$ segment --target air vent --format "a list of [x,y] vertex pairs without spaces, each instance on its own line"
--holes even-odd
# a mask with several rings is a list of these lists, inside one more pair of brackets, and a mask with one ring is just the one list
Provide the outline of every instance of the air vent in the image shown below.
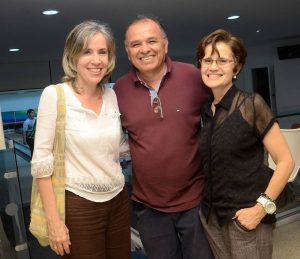
[[298,45],[287,46],[279,47],[277,48],[278,56],[280,60],[289,59],[300,58],[300,44]]

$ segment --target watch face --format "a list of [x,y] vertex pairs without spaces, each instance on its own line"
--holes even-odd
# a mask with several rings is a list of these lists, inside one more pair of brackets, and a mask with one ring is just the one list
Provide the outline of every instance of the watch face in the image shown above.
[[268,201],[265,205],[265,209],[268,214],[273,214],[276,210],[276,206],[274,202]]

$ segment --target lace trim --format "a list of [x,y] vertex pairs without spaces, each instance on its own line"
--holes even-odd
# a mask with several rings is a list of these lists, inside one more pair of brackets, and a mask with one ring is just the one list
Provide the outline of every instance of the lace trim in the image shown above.
[[86,181],[80,181],[78,178],[66,179],[66,184],[71,187],[75,189],[84,190],[88,192],[99,193],[104,193],[111,192],[119,188],[124,185],[125,181],[123,174],[121,174],[121,175],[115,178],[110,180],[110,182],[104,183],[94,183],[91,179],[91,181],[84,180]]
[[33,177],[34,178],[39,178],[46,177],[52,175],[54,167],[53,164],[54,160],[53,156],[51,156],[46,159],[41,161],[32,163],[31,166],[31,174]]

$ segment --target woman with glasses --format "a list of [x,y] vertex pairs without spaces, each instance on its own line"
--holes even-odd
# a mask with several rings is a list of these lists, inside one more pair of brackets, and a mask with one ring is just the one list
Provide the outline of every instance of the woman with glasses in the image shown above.
[[[276,120],[268,106],[258,94],[245,92],[237,88],[234,84],[234,80],[244,66],[247,54],[245,47],[240,39],[226,31],[219,29],[204,37],[199,43],[197,51],[198,65],[205,85],[211,89],[213,94],[212,98],[207,102],[202,111],[203,128],[201,132],[201,144],[202,156],[206,180],[203,200],[200,213],[200,217],[215,257],[224,259],[257,258],[272,259],[272,233],[275,220],[276,204],[276,199],[286,184],[294,165],[290,152]],[[264,164],[264,147],[269,152],[276,163],[276,168],[274,172]]]

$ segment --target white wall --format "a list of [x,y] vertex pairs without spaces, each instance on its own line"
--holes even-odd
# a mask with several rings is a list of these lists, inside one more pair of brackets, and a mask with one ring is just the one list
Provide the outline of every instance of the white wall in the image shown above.
[[[273,110],[279,118],[280,126],[283,128],[289,128],[293,123],[300,122],[300,115],[292,115],[292,114],[300,112],[300,82],[297,77],[300,72],[300,59],[295,59],[279,60],[276,47],[300,44],[300,38],[282,41],[277,41],[258,46],[247,47],[248,53],[247,63],[244,69],[243,75],[244,77],[241,83],[245,85],[245,89],[252,91],[253,89],[252,74],[252,68],[268,67],[269,71],[270,95],[274,99],[270,101],[276,104]],[[291,116],[284,117],[283,115],[291,115]]]
[[299,78],[300,70],[300,57],[295,59],[279,60],[274,63],[274,72],[276,89],[275,90],[276,93],[277,111],[279,115],[282,114],[295,113],[300,111],[300,82]]

